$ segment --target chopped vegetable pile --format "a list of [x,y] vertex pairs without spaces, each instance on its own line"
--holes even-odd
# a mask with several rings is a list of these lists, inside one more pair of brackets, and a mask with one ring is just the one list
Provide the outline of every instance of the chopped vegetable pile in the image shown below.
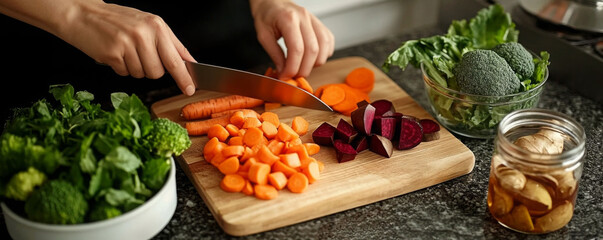
[[74,92],[74,88],[70,84],[50,86],[50,92],[56,101],[41,99],[28,108],[17,109],[13,118],[9,120],[0,138],[0,197],[12,206],[24,206],[23,212],[31,220],[53,224],[73,224],[101,220],[118,216],[141,205],[164,185],[171,166],[169,158],[173,155],[179,155],[190,146],[191,142],[185,129],[178,124],[166,119],[152,119],[146,107],[137,96],[124,93],[112,93],[111,98],[114,109],[110,111],[103,110],[99,104],[93,102],[94,95],[85,91]]

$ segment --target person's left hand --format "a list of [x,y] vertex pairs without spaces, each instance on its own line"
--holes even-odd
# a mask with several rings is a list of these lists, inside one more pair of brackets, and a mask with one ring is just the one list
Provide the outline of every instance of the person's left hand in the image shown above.
[[[305,9],[289,0],[250,0],[251,10],[259,42],[266,51],[276,66],[280,79],[286,79],[296,77],[305,77],[309,75],[313,67],[321,65],[325,63],[328,57],[332,56],[334,49],[334,37],[330,30],[323,25],[321,21]],[[276,41],[283,37],[287,50],[287,54],[286,59],[283,51]]]

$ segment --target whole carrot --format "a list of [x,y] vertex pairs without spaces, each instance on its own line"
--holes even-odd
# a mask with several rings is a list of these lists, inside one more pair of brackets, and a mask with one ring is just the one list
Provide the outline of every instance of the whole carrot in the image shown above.
[[214,113],[221,112],[233,109],[238,109],[251,108],[259,106],[265,102],[263,100],[237,95],[229,95],[223,97],[208,99],[187,104],[181,110],[181,116],[187,120],[201,119],[209,117]]

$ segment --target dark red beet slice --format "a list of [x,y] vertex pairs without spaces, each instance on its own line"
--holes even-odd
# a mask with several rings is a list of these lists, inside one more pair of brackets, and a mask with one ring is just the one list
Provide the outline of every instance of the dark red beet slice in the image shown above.
[[355,159],[355,158],[357,154],[356,150],[349,144],[339,139],[338,139],[334,141],[333,145],[335,149],[336,154],[336,158],[340,164],[341,163],[346,162]]
[[357,153],[359,153],[369,148],[369,141],[365,135],[359,135],[355,137],[351,144],[354,149],[355,149]]
[[332,146],[333,144],[334,139],[336,130],[337,129],[327,122],[323,122],[312,134],[312,136],[314,143],[325,146]]
[[375,115],[375,107],[370,104],[366,104],[361,107],[359,107],[351,113],[351,119],[353,127],[359,132],[368,135],[370,135],[373,122]]
[[392,140],[396,133],[397,127],[396,123],[400,121],[393,117],[377,116],[374,121],[373,123],[372,132],[375,134],[380,135],[389,139],[390,140]]
[[342,118],[339,122],[337,126],[335,135],[335,139],[339,139],[345,142],[346,143],[350,143],[353,139],[358,133],[356,129],[346,121]]
[[358,101],[357,106],[358,108],[362,107],[369,104],[370,103],[365,100],[363,100],[359,102]]
[[375,116],[391,116],[396,112],[392,102],[388,100],[382,99],[375,101],[371,103],[375,108],[376,109],[375,114]]
[[422,141],[423,133],[420,123],[413,118],[405,116],[401,119],[400,127],[400,131],[398,141],[396,148],[400,150],[410,149],[418,145]]
[[439,139],[439,137],[440,125],[433,120],[429,119],[422,119],[418,122],[421,124],[423,131],[423,136],[422,141],[426,141],[425,142]]
[[393,147],[394,149],[392,142],[388,139],[384,137],[379,135],[375,134],[371,135],[370,147],[369,147],[371,151],[383,156],[390,158],[393,153]]

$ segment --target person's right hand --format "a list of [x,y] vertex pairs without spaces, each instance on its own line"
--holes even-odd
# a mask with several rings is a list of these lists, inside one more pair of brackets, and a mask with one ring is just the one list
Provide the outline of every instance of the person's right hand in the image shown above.
[[109,65],[118,74],[124,76],[130,75],[136,78],[146,77],[152,79],[162,77],[166,69],[171,75],[184,94],[191,95],[195,92],[195,86],[190,75],[187,70],[183,60],[196,62],[187,50],[174,34],[167,24],[159,16],[132,8],[113,4],[108,4],[101,1],[75,1],[81,3],[78,7],[74,8],[73,14],[64,26],[60,28],[57,34],[60,38],[79,49],[98,62]]

